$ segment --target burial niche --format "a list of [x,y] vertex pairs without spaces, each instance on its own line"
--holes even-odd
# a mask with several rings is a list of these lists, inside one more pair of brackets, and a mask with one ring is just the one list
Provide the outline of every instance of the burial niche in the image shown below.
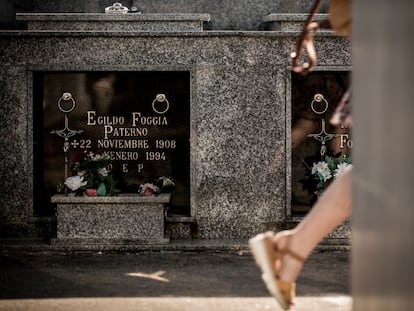
[[339,104],[349,89],[349,71],[316,71],[306,76],[292,73],[291,78],[291,92],[292,122],[291,126],[292,150],[291,202],[292,214],[299,216],[307,213],[320,195],[325,191],[336,175],[341,173],[344,168],[351,163],[351,150],[353,143],[351,138],[349,125],[344,122],[333,124],[332,118],[336,113]]
[[[170,211],[190,215],[190,71],[137,71],[49,72],[34,72],[34,189],[35,199],[34,210],[37,215],[46,216],[55,214],[49,198],[57,192],[57,186],[65,180],[64,159],[64,135],[56,135],[58,131],[63,129],[67,126],[76,133],[68,139],[69,154],[68,159],[69,166],[76,162],[77,157],[88,152],[106,152],[112,157],[113,173],[118,181],[117,185],[122,194],[137,194],[141,184],[150,183],[160,177],[169,177],[175,182],[175,188],[171,195]],[[65,106],[74,104],[77,106],[71,111]],[[69,101],[63,98],[68,92],[71,97]]]

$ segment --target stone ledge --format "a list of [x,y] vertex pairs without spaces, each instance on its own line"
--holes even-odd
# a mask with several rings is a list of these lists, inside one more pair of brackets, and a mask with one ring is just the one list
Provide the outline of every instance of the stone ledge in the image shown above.
[[206,22],[210,20],[210,15],[207,13],[160,13],[126,14],[115,14],[93,13],[16,13],[16,20],[21,21],[71,21],[75,22],[82,21],[111,21],[109,20],[118,21],[122,20],[129,21],[206,21]]
[[179,216],[173,215],[175,216],[166,216],[166,222],[175,223],[196,223],[197,221],[195,217],[187,216]]
[[134,32],[139,31],[169,31],[173,32],[188,31],[203,31],[203,23],[210,21],[210,15],[205,13],[172,13],[118,14],[90,13],[16,13],[16,20],[28,23],[28,29],[33,30],[48,31],[46,30],[89,31],[93,30],[102,31],[119,31],[121,30]]
[[[48,243],[44,241],[28,241],[24,243],[15,241],[12,244],[10,240],[5,244],[0,238],[0,254],[9,253],[71,253],[75,254],[80,253],[92,253],[96,252],[111,253],[134,252],[232,252],[251,253],[246,240],[232,239],[204,239],[182,240],[172,240],[167,244],[76,244]],[[351,245],[331,245],[319,244],[313,252],[347,252],[351,251]]]
[[163,245],[169,243],[169,237],[164,238],[144,239],[108,239],[86,238],[67,238],[51,239],[51,245],[76,245],[81,246],[79,245],[90,246],[113,246],[122,245],[124,246],[133,245],[137,246],[142,245]]
[[[298,21],[305,22],[309,14],[285,14],[271,13],[262,18],[264,22],[267,22],[282,21],[286,22],[293,21]],[[328,18],[329,14],[316,14],[314,20],[317,21],[323,20]]]
[[[178,32],[164,31],[119,31],[89,30],[88,31],[76,30],[70,31],[62,30],[0,30],[0,37],[115,37],[185,37],[206,37],[208,38],[215,37],[266,38],[289,38],[299,36],[302,31],[239,31],[235,30],[221,31],[182,31]],[[349,41],[348,39],[340,37],[332,31],[323,31],[317,33],[316,37],[329,38],[333,37],[342,39],[345,41]]]
[[57,203],[61,204],[70,203],[92,204],[107,203],[169,203],[171,195],[166,193],[162,193],[156,196],[141,196],[138,194],[124,194],[116,196],[95,197],[79,196],[53,195],[51,199],[51,203]]
[[[293,32],[302,31],[305,22],[308,17],[308,14],[269,14],[262,19],[265,29],[270,31]],[[329,15],[327,14],[316,14],[314,20],[315,21],[319,21],[326,20]],[[319,32],[325,32],[334,33],[330,30],[320,30]]]

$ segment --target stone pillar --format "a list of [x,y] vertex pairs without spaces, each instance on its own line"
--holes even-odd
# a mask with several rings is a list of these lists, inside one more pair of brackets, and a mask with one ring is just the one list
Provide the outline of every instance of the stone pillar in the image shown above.
[[414,151],[412,132],[414,112],[414,92],[412,56],[414,52],[413,18],[414,2],[403,0],[390,1],[386,0],[353,1],[353,85],[354,153],[353,193],[354,199],[353,225],[352,282],[355,311],[383,310],[414,310],[414,280],[413,276],[414,250],[413,246],[414,226],[413,184],[414,170],[412,163]]

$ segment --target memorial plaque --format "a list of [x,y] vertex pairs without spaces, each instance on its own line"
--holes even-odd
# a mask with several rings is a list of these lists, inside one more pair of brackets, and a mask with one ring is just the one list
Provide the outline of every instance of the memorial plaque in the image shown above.
[[300,215],[308,212],[318,197],[329,185],[341,169],[351,162],[351,157],[352,140],[348,126],[342,123],[333,126],[331,119],[344,95],[349,87],[349,73],[344,71],[316,71],[306,76],[292,73],[291,85],[292,111],[292,128],[291,132],[292,142],[292,176],[291,180],[292,198],[291,205],[293,215]]
[[[89,152],[105,151],[109,154],[113,164],[113,172],[118,182],[118,188],[123,193],[137,193],[141,184],[154,181],[158,177],[166,176],[173,179],[176,186],[172,195],[171,210],[187,214],[190,210],[190,148],[189,144],[190,128],[190,73],[186,71],[156,71],[116,72],[37,72],[34,76],[34,160],[36,213],[40,215],[52,214],[53,210],[49,202],[52,195],[56,193],[56,186],[64,180],[64,140],[55,133],[66,126],[77,133],[68,139],[69,157],[69,166],[79,155]],[[68,92],[72,98],[66,101],[61,99]],[[76,106],[71,111],[71,104]]]

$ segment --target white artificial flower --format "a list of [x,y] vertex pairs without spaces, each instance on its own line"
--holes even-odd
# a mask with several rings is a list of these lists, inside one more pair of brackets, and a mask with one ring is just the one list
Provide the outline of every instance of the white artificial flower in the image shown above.
[[312,174],[316,174],[316,172],[320,172],[327,168],[328,167],[326,162],[320,161],[321,162],[314,163],[312,169]]
[[104,152],[103,154],[102,152],[102,159],[107,160],[111,159],[110,158],[110,154],[108,152]]
[[322,177],[323,175],[324,181],[326,181],[332,178],[332,175],[330,171],[328,170],[330,169],[326,170],[322,172],[321,173]]
[[343,163],[339,163],[337,166],[337,167],[334,171],[334,177],[336,177],[343,173],[348,166],[351,166],[351,164],[344,162]]
[[317,173],[321,174],[323,176],[324,180],[325,181],[331,178],[332,178],[332,176],[327,163],[323,161],[319,161],[321,162],[314,163],[311,171],[314,176]]
[[72,176],[67,178],[64,184],[72,191],[76,191],[77,190],[81,187],[86,185],[87,183],[87,181],[83,181],[83,177],[81,176]]
[[158,182],[161,183],[161,184],[163,188],[166,187],[175,187],[175,184],[173,180],[167,177],[163,176],[158,178]]
[[99,167],[98,172],[100,175],[105,177],[108,176],[109,171],[108,170],[106,167],[102,167],[104,168],[100,168]]
[[97,154],[94,156],[92,156],[92,161],[97,161],[101,160],[102,156],[101,154]]

